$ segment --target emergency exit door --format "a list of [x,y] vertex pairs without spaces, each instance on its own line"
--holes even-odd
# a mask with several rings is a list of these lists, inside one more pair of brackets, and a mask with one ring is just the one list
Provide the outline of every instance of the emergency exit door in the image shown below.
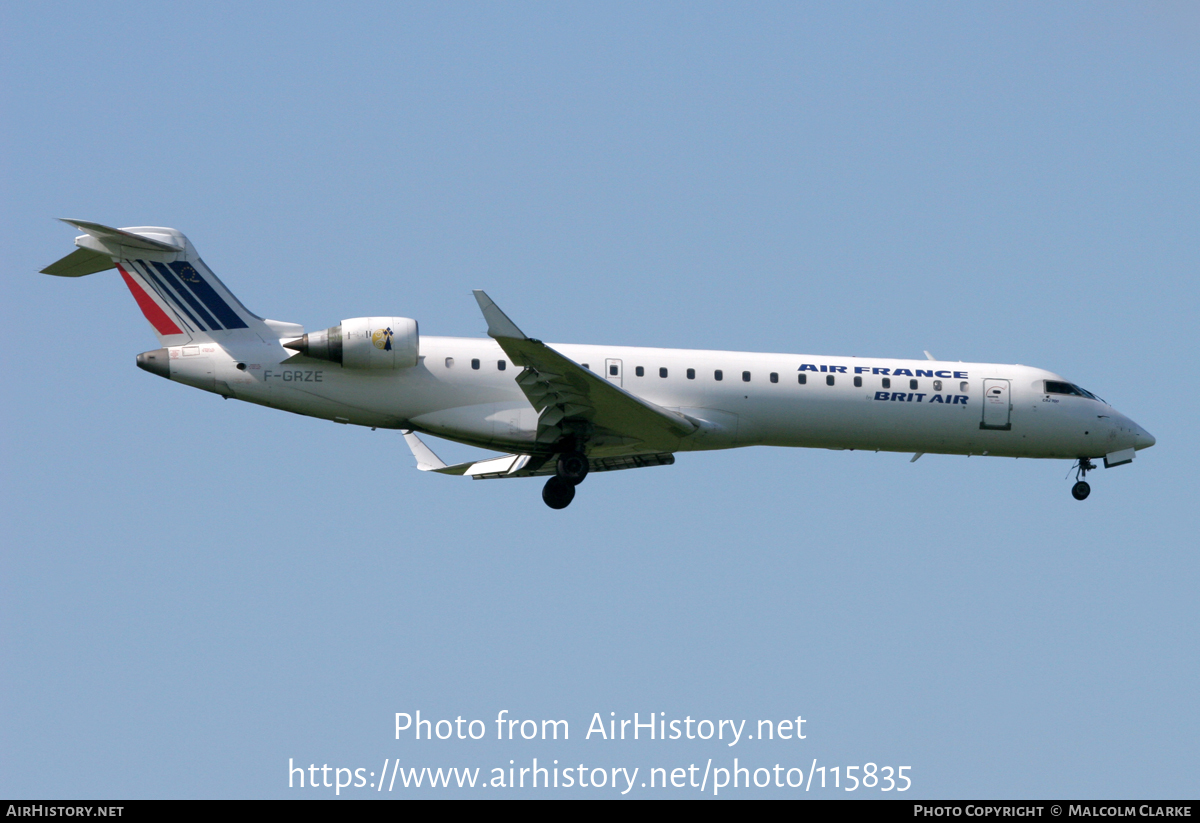
[[605,378],[619,386],[622,386],[622,361],[619,359],[607,359],[605,362]]

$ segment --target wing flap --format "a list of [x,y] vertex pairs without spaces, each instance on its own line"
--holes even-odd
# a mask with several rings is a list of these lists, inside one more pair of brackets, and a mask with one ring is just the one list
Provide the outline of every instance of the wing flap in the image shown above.
[[[405,439],[417,461],[417,469],[444,474],[470,477],[474,479],[487,479],[544,476],[553,475],[556,470],[555,461],[543,455],[511,454],[447,466],[415,433],[410,430],[404,432]],[[671,465],[676,461],[672,453],[654,453],[606,457],[589,457],[589,472],[600,472],[666,465]]]

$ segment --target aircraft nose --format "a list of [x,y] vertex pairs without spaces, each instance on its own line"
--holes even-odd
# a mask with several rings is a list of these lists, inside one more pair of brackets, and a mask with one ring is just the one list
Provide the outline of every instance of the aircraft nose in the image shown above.
[[1156,438],[1139,426],[1136,427],[1135,442],[1135,449],[1143,449],[1155,445]]

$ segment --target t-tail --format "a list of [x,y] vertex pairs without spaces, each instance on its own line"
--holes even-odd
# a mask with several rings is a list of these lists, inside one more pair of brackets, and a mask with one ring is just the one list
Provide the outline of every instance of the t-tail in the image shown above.
[[43,273],[67,277],[76,277],[116,268],[164,348],[211,341],[219,343],[232,342],[239,337],[260,336],[264,341],[304,333],[296,325],[264,320],[247,309],[206,265],[186,237],[175,229],[159,227],[114,228],[84,221],[62,220],[86,233],[75,239],[77,250],[43,269]]

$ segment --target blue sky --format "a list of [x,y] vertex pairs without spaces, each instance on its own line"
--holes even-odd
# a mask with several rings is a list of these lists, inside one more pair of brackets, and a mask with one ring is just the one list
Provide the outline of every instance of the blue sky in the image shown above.
[[[4,376],[3,551],[0,555],[0,795],[23,797],[325,797],[333,790],[288,788],[288,762],[347,767],[494,767],[557,760],[598,767],[775,766],[910,766],[910,797],[1195,797],[1200,734],[1197,617],[1195,359],[1200,15],[1190,4],[707,4],[415,5],[43,3],[0,10]],[[542,505],[539,481],[473,482],[419,474],[400,437],[284,415],[165,382],[133,366],[155,338],[115,275],[63,280],[35,273],[70,250],[74,231],[51,218],[179,227],[251,310],[318,329],[370,313],[416,317],[424,334],[482,336],[485,327],[469,290],[484,287],[526,332],[549,341],[897,357],[1021,363],[1051,369],[1105,397],[1159,439],[1130,466],[1096,473],[1085,504],[1070,498],[1066,462],[760,449],[680,456],[675,466],[593,476],[563,513]],[[585,741],[594,713],[742,720],[804,716],[805,741]],[[396,711],[432,718],[567,718],[570,741],[396,741]],[[805,796],[803,790],[729,789],[728,797]],[[536,792],[548,796],[617,796],[612,787]],[[692,797],[698,790],[634,788],[631,796]],[[812,788],[806,796],[883,796]],[[474,453],[438,443],[443,458]]]

